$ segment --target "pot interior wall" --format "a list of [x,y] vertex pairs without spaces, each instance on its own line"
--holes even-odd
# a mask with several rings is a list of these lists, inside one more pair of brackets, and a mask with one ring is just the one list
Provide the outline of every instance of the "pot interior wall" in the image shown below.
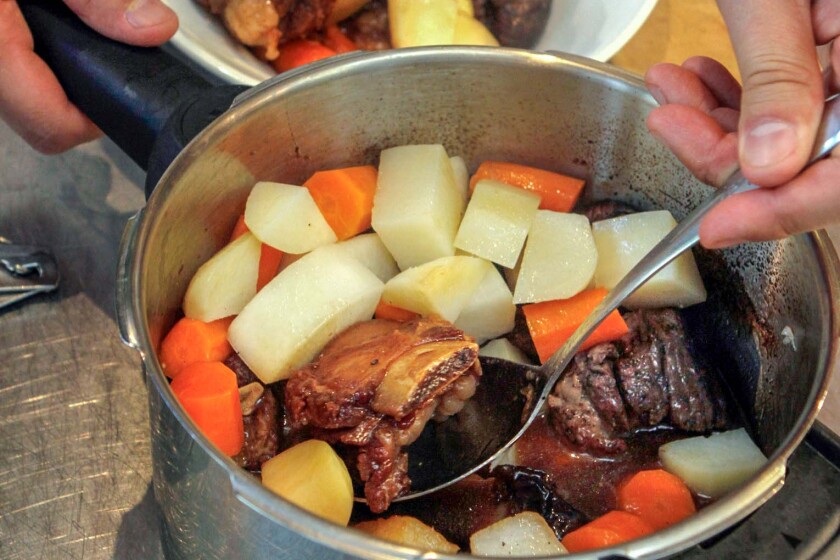
[[[642,209],[667,208],[679,219],[712,191],[697,181],[647,133],[644,121],[654,102],[633,82],[590,71],[548,55],[511,55],[502,51],[465,51],[461,56],[395,55],[378,57],[376,65],[353,60],[282,80],[242,102],[194,142],[164,177],[146,212],[141,267],[141,303],[153,347],[176,318],[187,283],[199,265],[224,244],[255,180],[271,180],[299,184],[315,170],[354,164],[375,163],[382,148],[409,143],[443,143],[451,155],[462,155],[472,169],[483,159],[509,160],[569,173],[587,178],[586,199],[618,198]],[[711,298],[689,313],[699,348],[713,366],[720,368],[743,408],[750,427],[765,452],[772,453],[797,424],[825,370],[830,305],[819,256],[810,237],[799,237],[778,243],[753,244],[722,252],[697,252]]]

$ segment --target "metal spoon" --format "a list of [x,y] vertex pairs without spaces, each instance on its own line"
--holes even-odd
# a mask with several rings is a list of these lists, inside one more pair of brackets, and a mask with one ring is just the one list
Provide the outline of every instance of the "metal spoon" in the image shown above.
[[[409,475],[413,481],[411,493],[396,499],[402,501],[430,494],[461,480],[500,458],[524,433],[541,413],[545,402],[582,343],[612,311],[619,307],[628,296],[678,256],[699,242],[699,225],[703,217],[720,202],[733,195],[759,188],[748,182],[739,171],[731,176],[722,188],[685,218],[628,273],[564,344],[539,368],[488,358],[482,358],[483,375],[476,394],[459,414],[442,424],[428,426],[422,435],[409,449]],[[826,102],[812,153],[806,168],[827,155],[840,143],[840,96],[835,95]]]

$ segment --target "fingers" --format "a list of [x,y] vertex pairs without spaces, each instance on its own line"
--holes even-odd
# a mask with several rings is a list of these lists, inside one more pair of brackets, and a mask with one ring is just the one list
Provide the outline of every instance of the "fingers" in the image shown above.
[[819,162],[785,185],[772,189],[759,189],[734,196],[722,202],[705,217],[700,227],[701,243],[708,248],[720,248],[747,241],[758,241],[780,239],[791,235],[822,228],[837,222],[840,211],[840,160],[835,156]]
[[159,0],[65,0],[66,4],[90,27],[109,38],[137,46],[154,46],[164,43],[175,33],[178,25],[177,15]]
[[840,36],[840,4],[835,0],[814,0],[812,4],[811,15],[811,19],[814,32],[814,37],[817,44],[825,44],[837,37]]
[[822,108],[823,88],[815,52],[809,0],[717,0],[729,28],[744,83],[740,116],[739,157],[744,176],[760,186],[777,186],[789,181],[807,161]]
[[647,120],[647,126],[651,133],[672,150],[679,160],[701,181],[718,186],[737,168],[737,138],[735,134],[727,131],[718,124],[712,116],[697,108],[674,104],[660,107],[652,111]]
[[683,63],[682,67],[697,75],[702,82],[723,106],[734,109],[740,109],[742,89],[739,83],[722,64],[715,60],[704,56],[696,56],[688,59]]
[[101,135],[100,130],[68,100],[57,80],[43,61],[34,54],[31,36],[16,2],[0,1],[0,116],[22,137],[32,146],[45,153],[58,153],[78,144],[91,140]]

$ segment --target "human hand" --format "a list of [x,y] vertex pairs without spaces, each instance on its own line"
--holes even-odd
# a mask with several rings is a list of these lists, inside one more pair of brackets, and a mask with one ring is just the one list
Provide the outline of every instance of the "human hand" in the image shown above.
[[[33,52],[33,39],[15,0],[0,0],[0,117],[33,147],[44,153],[58,153],[98,137],[103,133],[83,113],[68,100],[58,81],[46,64]],[[163,43],[171,37],[177,29],[178,21],[173,11],[157,0],[64,0],[66,4],[90,27],[109,38],[137,46],[153,46]]]
[[814,165],[798,176],[810,153],[826,93],[840,90],[840,42],[832,43],[825,84],[817,61],[816,46],[829,43],[840,34],[840,0],[717,0],[730,33],[744,84],[743,89],[720,63],[702,56],[689,59],[681,66],[663,63],[650,68],[645,77],[649,89],[661,106],[649,115],[648,127],[700,180],[719,187],[739,164],[744,177],[764,188],[730,197],[709,213],[700,226],[701,243],[711,249],[748,241],[769,240],[840,223],[840,153],[836,150],[830,157]]

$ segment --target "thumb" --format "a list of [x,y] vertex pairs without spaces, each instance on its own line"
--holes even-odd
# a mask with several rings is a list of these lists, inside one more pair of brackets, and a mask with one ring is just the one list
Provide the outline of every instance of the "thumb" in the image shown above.
[[808,159],[823,105],[823,86],[818,64],[811,21],[809,0],[718,0],[719,6],[729,29],[743,81],[743,91],[739,129],[739,159],[743,173],[752,182],[762,186],[776,186],[786,182],[799,172]]
[[178,21],[176,14],[159,0],[64,0],[66,5],[80,17],[90,27],[105,36],[118,41],[139,46],[155,46],[165,42],[177,31]]

